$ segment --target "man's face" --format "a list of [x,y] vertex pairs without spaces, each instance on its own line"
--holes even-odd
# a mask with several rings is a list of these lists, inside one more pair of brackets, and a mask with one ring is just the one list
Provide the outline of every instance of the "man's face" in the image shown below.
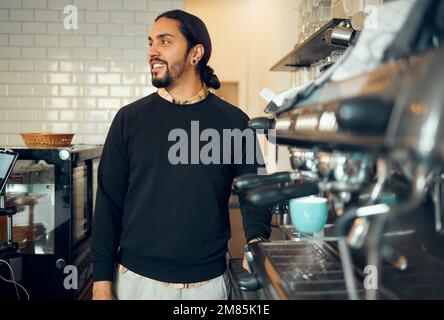
[[187,63],[187,43],[186,38],[180,33],[180,24],[178,21],[166,18],[160,18],[153,26],[148,38],[150,48],[148,52],[148,61],[150,66],[152,77],[152,83],[156,88],[168,87],[176,81],[186,70],[189,65]]

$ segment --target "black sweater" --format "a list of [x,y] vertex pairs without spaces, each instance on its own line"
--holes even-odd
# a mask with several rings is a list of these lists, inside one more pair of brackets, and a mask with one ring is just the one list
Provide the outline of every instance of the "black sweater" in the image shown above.
[[[230,234],[228,205],[233,177],[247,173],[256,173],[259,166],[257,159],[253,164],[246,164],[246,153],[253,151],[242,143],[243,161],[239,164],[233,163],[223,164],[223,129],[247,129],[248,116],[240,110],[210,93],[203,101],[188,106],[171,103],[154,93],[120,109],[113,121],[107,136],[98,170],[98,186],[93,226],[92,257],[95,281],[113,280],[115,265],[118,262],[136,273],[158,280],[175,283],[189,283],[207,280],[221,275],[226,269],[225,255]],[[192,123],[196,126],[198,120],[199,133],[210,127],[220,133],[220,164],[204,164],[198,157],[198,164],[191,163],[193,150]],[[270,237],[270,215],[267,210],[255,208],[248,204],[244,197],[240,197],[241,211],[247,241],[257,236]],[[189,150],[182,163],[172,164],[169,157],[180,152],[171,153],[179,138],[169,139],[170,131],[180,128],[188,134]],[[197,142],[200,148],[209,142]],[[232,155],[236,154],[232,148]]]

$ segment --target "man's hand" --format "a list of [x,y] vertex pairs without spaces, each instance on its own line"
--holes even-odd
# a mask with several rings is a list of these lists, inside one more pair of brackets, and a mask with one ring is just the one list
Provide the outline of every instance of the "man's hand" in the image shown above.
[[[242,264],[244,269],[250,273],[251,273],[251,271],[248,264],[246,257],[246,256],[244,253],[243,262]],[[259,242],[259,239],[253,239],[249,241],[248,244],[255,243],[255,242]]]
[[247,260],[245,255],[244,253],[243,261],[242,266],[243,264],[243,268],[248,272],[251,273],[250,268],[249,268]]
[[113,294],[112,283],[111,281],[97,281],[93,283],[93,300],[115,300],[115,298]]

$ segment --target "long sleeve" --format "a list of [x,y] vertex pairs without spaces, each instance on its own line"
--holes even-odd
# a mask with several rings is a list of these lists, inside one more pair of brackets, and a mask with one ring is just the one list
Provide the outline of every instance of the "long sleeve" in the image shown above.
[[[249,203],[246,198],[246,194],[244,193],[239,195],[239,199],[244,231],[247,242],[260,236],[268,239],[271,233],[271,229],[270,225],[271,221],[271,215],[268,208],[259,208]],[[257,139],[257,135],[254,133],[254,143],[252,144],[247,143],[243,145],[242,149],[243,158],[241,164],[236,165],[236,176],[238,176],[249,173],[258,173],[258,168],[262,168],[265,170],[262,153]],[[254,163],[249,163],[248,159],[254,159]],[[245,128],[248,126],[245,123]]]
[[124,125],[122,113],[118,112],[113,120],[106,139],[98,170],[98,185],[95,210],[94,214],[92,236],[92,259],[94,276],[93,277],[94,281],[108,280],[112,281],[113,279],[122,226],[123,205],[128,185],[128,154],[123,132]]

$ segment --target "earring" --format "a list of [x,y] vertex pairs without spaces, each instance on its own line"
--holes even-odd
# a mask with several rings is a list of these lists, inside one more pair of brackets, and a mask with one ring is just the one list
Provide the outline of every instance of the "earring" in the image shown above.
[[193,65],[197,63],[197,60],[196,59],[192,59],[192,63]]

